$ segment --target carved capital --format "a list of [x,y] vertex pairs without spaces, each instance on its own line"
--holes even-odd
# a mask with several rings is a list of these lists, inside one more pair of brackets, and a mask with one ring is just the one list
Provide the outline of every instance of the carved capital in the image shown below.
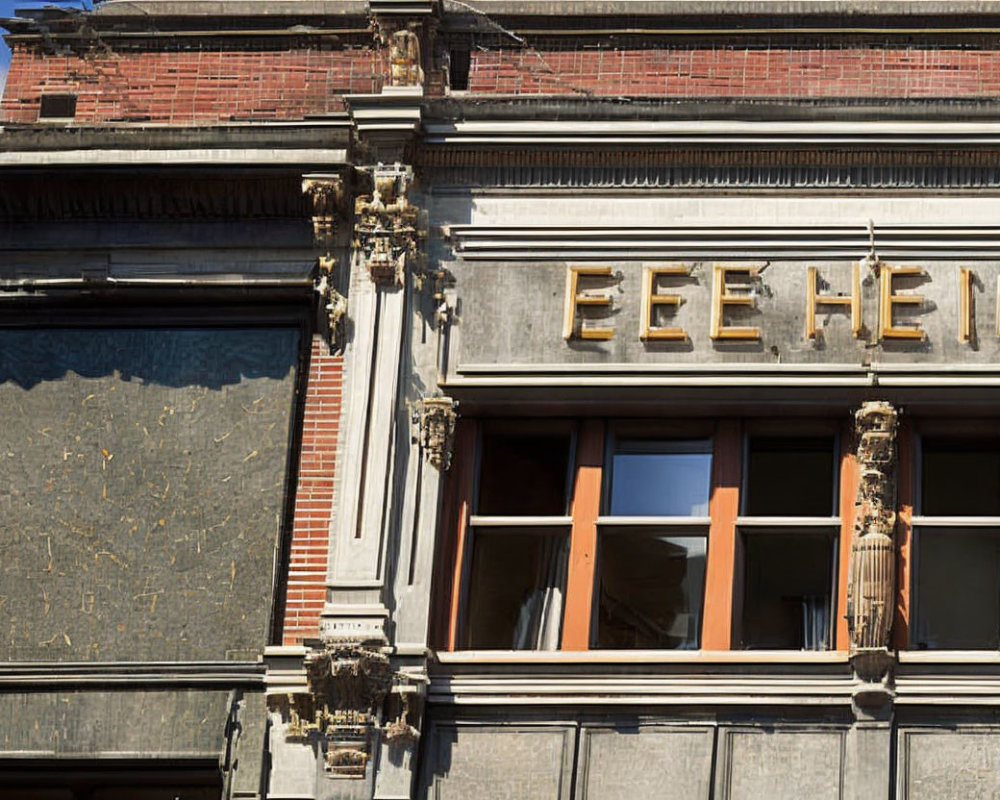
[[327,251],[331,249],[336,232],[337,221],[344,203],[344,188],[342,176],[334,174],[311,174],[303,176],[302,191],[312,202],[313,210],[312,219],[315,244]]
[[420,241],[427,233],[420,210],[410,202],[409,194],[413,181],[412,168],[398,164],[391,167],[378,166],[372,172],[372,194],[357,198],[355,205],[355,248],[376,284],[386,287],[400,287],[404,284],[407,267],[417,267],[420,261]]
[[322,650],[315,651],[306,657],[305,666],[309,691],[271,697],[272,709],[280,711],[284,720],[286,739],[320,742],[326,753],[326,768],[332,777],[364,778],[384,700],[392,685],[394,676],[389,660],[379,649],[354,642],[328,642]]
[[859,478],[855,507],[854,538],[852,543],[848,592],[848,624],[852,657],[856,672],[867,681],[879,680],[878,671],[888,670],[886,657],[895,606],[895,577],[896,563],[894,539],[896,436],[899,413],[887,402],[866,402],[855,414]]
[[455,427],[457,419],[457,401],[447,396],[441,396],[422,399],[419,409],[420,440],[430,464],[443,471],[449,470],[451,463]]

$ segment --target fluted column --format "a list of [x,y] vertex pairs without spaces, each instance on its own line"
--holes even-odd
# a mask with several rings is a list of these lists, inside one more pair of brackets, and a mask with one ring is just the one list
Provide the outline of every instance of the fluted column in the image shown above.
[[881,680],[889,666],[888,648],[895,604],[895,581],[896,559],[893,533],[895,524],[896,435],[898,415],[891,403],[880,402],[865,402],[855,414],[859,484],[857,488],[854,538],[852,542],[848,594],[848,623],[851,658],[856,672],[867,680]]

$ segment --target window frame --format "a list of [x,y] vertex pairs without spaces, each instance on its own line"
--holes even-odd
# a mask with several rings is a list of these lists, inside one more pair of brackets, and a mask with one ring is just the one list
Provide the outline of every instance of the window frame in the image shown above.
[[[451,637],[452,649],[463,649],[457,643],[467,641],[469,636],[469,618],[473,563],[477,529],[501,529],[515,531],[543,528],[551,529],[552,535],[557,535],[560,528],[570,540],[568,547],[572,548],[572,527],[573,481],[576,471],[576,453],[578,448],[579,424],[576,420],[559,418],[545,421],[549,425],[555,424],[564,426],[569,438],[565,489],[566,501],[563,515],[488,515],[478,514],[483,463],[483,440],[491,433],[490,429],[506,428],[525,433],[533,428],[542,429],[542,422],[535,420],[495,420],[481,421],[477,424],[474,437],[472,478],[469,510],[464,531],[460,534],[464,542],[459,570],[459,600]],[[568,587],[568,575],[567,586],[563,586],[563,615],[560,621],[559,650],[563,648]]]
[[[897,647],[916,653],[932,653],[942,658],[948,653],[996,653],[996,648],[988,647],[963,649],[920,647],[917,627],[921,621],[921,606],[919,594],[919,581],[921,566],[920,535],[929,530],[951,529],[970,532],[986,528],[995,530],[995,536],[1000,537],[1000,515],[924,515],[924,440],[930,438],[938,440],[949,439],[958,442],[967,442],[982,436],[982,426],[993,426],[1000,435],[1000,419],[979,418],[953,423],[931,419],[920,421],[916,430],[908,427],[906,444],[911,454],[908,462],[903,462],[903,444],[900,448],[898,484],[907,489],[906,495],[896,501],[900,511],[900,529],[897,533],[900,558],[906,567],[899,570],[901,585],[900,590],[901,600],[897,608],[897,619],[906,623],[897,637]],[[992,437],[1000,451],[1000,436]],[[907,514],[903,511],[905,501]]]
[[[714,431],[702,421],[693,420],[691,425],[651,422],[645,428],[632,430],[638,422],[628,421],[610,424],[605,436],[600,505],[600,511],[595,522],[596,528],[593,578],[590,608],[590,620],[587,650],[608,650],[598,645],[600,583],[601,578],[600,541],[602,536],[645,532],[653,536],[652,529],[659,529],[663,535],[687,538],[703,538],[705,543],[705,572],[702,576],[696,647],[657,648],[667,652],[679,650],[703,650],[703,633],[705,617],[706,585],[711,523],[710,505],[713,486],[713,465],[716,457]],[[704,452],[710,456],[707,500],[709,515],[642,515],[636,516],[611,514],[611,507],[614,477],[614,457],[619,451],[618,445],[623,442],[671,443],[706,443],[704,450],[693,449],[689,452]]]
[[[844,469],[846,436],[829,420],[802,420],[779,427],[774,421],[752,422],[744,425],[741,447],[742,471],[740,486],[740,513],[736,520],[736,561],[734,571],[732,649],[751,651],[759,650],[745,643],[743,630],[746,599],[746,579],[748,566],[746,548],[747,537],[800,533],[829,536],[832,544],[828,630],[829,640],[827,650],[835,650],[838,646],[837,620],[840,616],[841,601],[839,587],[841,570],[839,566],[849,552],[850,528],[845,529],[843,494],[844,490]],[[831,456],[832,462],[831,511],[836,513],[826,516],[774,515],[751,515],[746,512],[749,498],[751,439],[756,438],[778,439],[817,438],[829,435],[832,439]]]
[[[497,517],[490,519],[474,513],[482,431],[498,422],[520,424],[519,418],[482,417],[461,419],[456,436],[456,463],[445,486],[444,523],[452,535],[442,538],[441,556],[452,568],[436,579],[441,598],[437,614],[437,637],[446,651],[462,650],[474,526],[510,523],[568,525],[570,541],[560,649],[600,659],[600,653],[669,660],[690,658],[684,654],[732,651],[734,659],[824,660],[842,654],[849,649],[845,613],[857,475],[857,467],[848,419],[802,417],[790,420],[699,416],[688,418],[653,419],[586,417],[523,418],[525,423],[549,424],[557,418],[575,426],[570,458],[570,485],[568,517]],[[689,535],[693,525],[706,525],[706,559],[698,650],[613,650],[596,648],[596,620],[599,585],[599,537],[601,527],[624,525],[640,528],[666,524],[679,535]],[[740,531],[778,524],[783,528],[802,524],[829,532],[835,543],[831,596],[830,648],[824,651],[743,650],[739,641],[740,588],[738,584]],[[684,440],[711,439],[712,447],[708,517],[634,518],[609,515],[610,468],[616,435],[619,439]],[[833,435],[834,513],[827,517],[750,517],[741,514],[747,472],[745,461],[748,434]],[[467,651],[498,654],[505,651]],[[530,651],[519,651],[519,659]]]

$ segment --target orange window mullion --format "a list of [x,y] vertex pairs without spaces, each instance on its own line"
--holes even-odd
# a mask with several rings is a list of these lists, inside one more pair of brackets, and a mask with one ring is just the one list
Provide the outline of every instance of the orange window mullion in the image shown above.
[[896,532],[897,554],[897,586],[896,609],[892,638],[895,649],[906,649],[909,645],[909,634],[912,561],[912,523],[915,488],[915,469],[914,436],[912,428],[906,419],[901,421],[898,433],[897,499],[897,521]]
[[702,648],[709,650],[729,650],[732,645],[733,597],[736,544],[736,521],[739,511],[739,501],[741,462],[741,440],[739,422],[735,420],[723,420],[718,423],[714,438],[711,493],[709,504],[711,523],[709,531],[706,574],[704,619],[702,637]]
[[455,524],[449,534],[454,537],[454,559],[451,565],[451,582],[448,617],[447,650],[452,651],[457,649],[463,570],[468,524],[471,513],[476,469],[475,452],[477,425],[468,423],[459,426],[454,449],[454,469],[460,472],[456,475],[452,474],[448,489],[455,493],[449,498],[453,512],[451,518]]
[[569,563],[563,625],[562,650],[589,650],[590,642],[593,593],[595,589],[595,572],[597,541],[597,520],[600,510],[605,427],[603,421],[589,420],[582,425],[578,439],[576,467],[570,513],[573,519],[571,533]]
[[847,602],[849,570],[853,537],[854,514],[859,475],[850,427],[844,426],[841,437],[839,496],[839,513],[841,520],[840,538],[838,551],[839,557],[839,568],[835,626],[835,639],[834,650],[849,650],[849,635],[847,621]]

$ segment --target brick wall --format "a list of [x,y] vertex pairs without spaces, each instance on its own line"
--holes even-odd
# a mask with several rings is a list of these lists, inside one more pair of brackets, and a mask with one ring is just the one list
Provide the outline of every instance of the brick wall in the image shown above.
[[1000,49],[959,49],[873,45],[859,46],[789,47],[721,45],[717,47],[659,46],[631,49],[556,49],[542,45],[537,48],[472,50],[469,91],[502,94],[570,94],[608,96],[644,96],[686,98],[866,98],[911,99],[944,97],[963,98],[995,98],[1000,92]]
[[330,521],[334,495],[334,473],[342,393],[343,359],[338,355],[330,355],[327,347],[320,337],[314,337],[313,341],[305,403],[301,448],[287,584],[283,639],[284,644],[298,644],[305,638],[315,638],[318,634],[318,621],[324,604]]
[[384,68],[377,53],[371,49],[254,51],[206,50],[155,52],[94,52],[83,55],[50,55],[22,46],[14,48],[0,113],[3,122],[34,123],[38,118],[41,94],[72,93],[78,95],[75,122],[84,124],[123,121],[181,124],[204,124],[247,119],[296,119],[343,109],[342,94],[379,92]]

